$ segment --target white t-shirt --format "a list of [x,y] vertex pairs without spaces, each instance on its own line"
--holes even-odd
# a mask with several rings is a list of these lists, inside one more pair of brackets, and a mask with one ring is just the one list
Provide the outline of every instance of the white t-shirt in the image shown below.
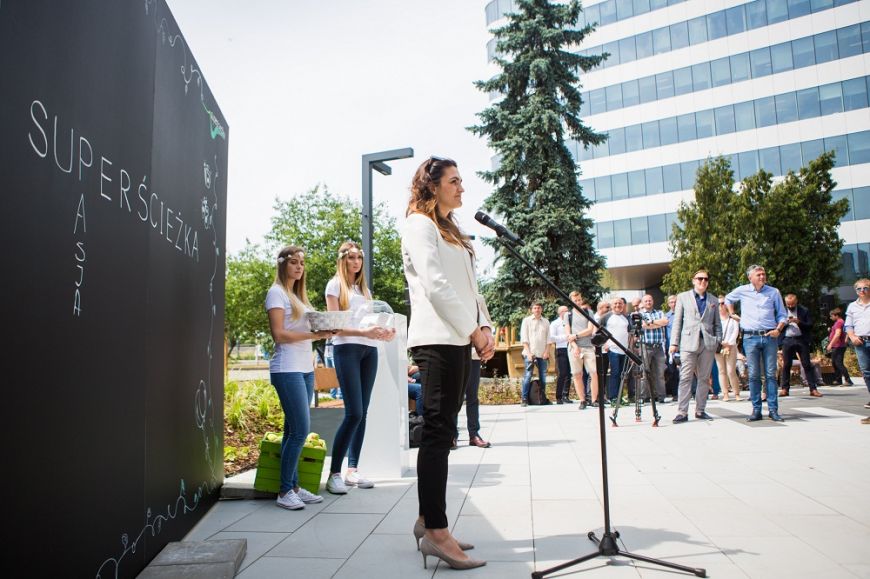
[[[296,342],[276,344],[275,352],[270,361],[270,373],[299,372],[308,373],[313,371],[312,340],[302,340]],[[267,292],[264,308],[268,311],[277,308],[283,309],[284,313],[283,329],[290,331],[303,332],[310,332],[310,325],[304,313],[296,320],[292,320],[293,307],[289,297],[282,286],[274,283]],[[305,311],[310,311],[312,308],[304,307]]]
[[[613,336],[617,340],[622,344],[628,346],[629,338],[629,327],[630,323],[628,317],[623,314],[610,313],[604,316],[606,318],[605,327]],[[623,349],[615,345],[612,341],[608,341],[607,347],[614,350],[617,353],[625,353]]]
[[[357,328],[360,321],[365,314],[370,312],[365,311],[365,305],[369,301],[362,292],[359,285],[353,285],[349,301],[349,310],[353,312],[351,323],[351,327]],[[333,345],[350,344],[356,344],[377,347],[377,341],[372,339],[361,337],[349,337],[335,336],[333,339]],[[337,276],[331,279],[328,283],[325,290],[325,295],[338,298],[340,294],[340,282]]]

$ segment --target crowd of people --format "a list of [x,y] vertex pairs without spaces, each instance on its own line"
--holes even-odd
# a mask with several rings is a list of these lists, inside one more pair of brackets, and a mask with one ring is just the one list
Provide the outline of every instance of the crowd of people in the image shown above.
[[[793,361],[799,361],[801,381],[808,387],[810,398],[822,398],[819,386],[823,382],[819,359],[811,356],[813,317],[792,292],[783,297],[778,289],[768,285],[765,267],[754,265],[746,270],[747,282],[723,296],[708,295],[709,273],[702,268],[691,277],[692,288],[678,295],[667,296],[667,312],[656,308],[652,294],[633,299],[630,305],[621,297],[599,301],[594,309],[578,291],[569,294],[575,308],[560,307],[554,320],[544,320],[542,303],[531,303],[530,315],[523,319],[520,330],[524,368],[521,405],[527,406],[533,385],[546,385],[551,345],[556,353],[556,404],[574,403],[569,394],[572,384],[581,410],[603,403],[613,405],[622,387],[625,402],[640,396],[643,401],[672,402],[679,404],[674,423],[687,423],[693,398],[695,419],[713,420],[706,410],[707,400],[742,401],[744,386],[748,386],[752,412],[747,421],[761,421],[765,403],[769,420],[784,422],[779,410],[779,399],[790,395]],[[845,317],[840,307],[830,310],[830,330],[825,348],[831,358],[834,384],[853,385],[843,359],[848,345],[854,347],[862,374],[870,389],[870,280],[860,279],[854,285],[857,299],[848,306]],[[599,377],[591,339],[596,330],[591,318],[616,338],[603,344],[603,369]],[[634,375],[623,376],[627,358],[624,346],[642,355],[645,379],[638,381]],[[740,314],[735,313],[735,305],[740,304]],[[598,398],[599,383],[604,395]]]

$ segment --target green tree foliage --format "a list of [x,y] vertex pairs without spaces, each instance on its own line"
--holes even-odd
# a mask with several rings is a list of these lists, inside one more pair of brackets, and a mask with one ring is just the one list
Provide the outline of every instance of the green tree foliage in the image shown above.
[[[830,172],[834,164],[834,154],[828,151],[796,173],[790,172],[784,179],[774,182],[772,175],[763,171],[746,178],[736,190],[728,161],[721,158],[710,160],[698,170],[694,201],[681,203],[673,230],[671,272],[664,277],[663,290],[672,293],[689,289],[692,274],[702,266],[711,273],[710,291],[725,293],[746,282],[745,269],[753,264],[764,265],[770,283],[784,294],[795,293],[802,304],[809,308],[820,330],[824,323],[819,314],[819,303],[824,289],[836,287],[840,282],[839,270],[843,241],[839,236],[838,227],[849,206],[847,199],[832,202],[831,192],[836,185]],[[815,338],[821,337],[821,331],[815,331]]]
[[[276,213],[272,219],[272,227],[266,238],[270,246],[270,255],[277,255],[278,250],[285,245],[298,245],[306,250],[306,278],[310,301],[315,308],[321,310],[325,309],[324,291],[327,283],[335,274],[338,248],[344,242],[350,239],[361,243],[361,205],[345,197],[336,196],[325,187],[318,186],[305,193],[286,200],[276,200],[274,207]],[[383,204],[379,204],[374,211],[373,219],[374,223],[373,255],[364,258],[373,260],[373,298],[388,302],[395,312],[408,314],[404,296],[404,278],[401,254],[401,242],[394,218],[387,215]],[[264,296],[268,285],[263,290]]]
[[[605,135],[593,132],[582,123],[578,115],[581,104],[578,71],[588,71],[606,56],[581,56],[574,53],[592,27],[575,28],[581,7],[578,2],[552,4],[546,0],[516,0],[516,13],[508,16],[509,23],[493,32],[497,40],[495,62],[502,71],[490,80],[477,82],[476,87],[485,92],[499,92],[503,98],[477,115],[481,123],[469,128],[474,134],[488,138],[490,147],[498,154],[498,168],[479,174],[495,188],[485,202],[485,208],[502,216],[510,229],[519,233],[527,242],[521,253],[566,291],[576,290],[593,300],[603,291],[599,281],[604,262],[595,250],[590,219],[585,215],[590,203],[582,196],[575,163],[565,143],[566,136],[586,147],[604,142]],[[547,315],[555,311],[553,292],[521,263],[502,250],[497,257],[500,266],[496,279],[486,287],[491,314],[497,322],[516,321],[524,315],[532,298],[548,302]]]
[[225,331],[230,350],[240,343],[253,341],[263,343],[271,343],[268,320],[264,308],[265,293],[273,281],[275,274],[275,267],[262,248],[249,242],[239,254],[228,256],[226,267],[225,302]]

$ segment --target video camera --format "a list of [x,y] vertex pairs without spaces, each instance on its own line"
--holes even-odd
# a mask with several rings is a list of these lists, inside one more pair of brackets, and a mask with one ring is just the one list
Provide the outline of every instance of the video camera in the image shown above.
[[640,312],[632,312],[630,315],[630,322],[633,333],[638,337],[642,331],[643,318]]

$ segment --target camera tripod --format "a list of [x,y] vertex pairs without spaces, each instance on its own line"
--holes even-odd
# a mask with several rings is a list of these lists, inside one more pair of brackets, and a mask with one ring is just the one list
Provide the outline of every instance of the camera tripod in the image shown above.
[[632,348],[636,354],[640,354],[643,364],[637,364],[632,358],[628,357],[623,370],[617,395],[613,403],[613,409],[610,418],[612,427],[618,427],[617,418],[622,401],[622,397],[630,380],[634,378],[636,382],[635,393],[635,421],[640,423],[641,419],[643,392],[649,392],[653,416],[652,427],[658,427],[661,417],[657,410],[656,401],[656,396],[652,391],[648,368],[648,346],[640,341],[640,329],[636,327],[633,333]]

